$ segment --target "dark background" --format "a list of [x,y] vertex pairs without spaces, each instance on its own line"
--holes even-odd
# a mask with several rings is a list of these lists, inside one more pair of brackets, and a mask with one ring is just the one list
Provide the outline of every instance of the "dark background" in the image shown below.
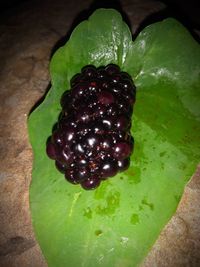
[[[162,0],[159,2],[163,2],[166,5],[165,16],[173,16],[180,20],[186,26],[192,28],[190,29],[195,29],[200,30],[200,2],[197,0],[184,1],[182,0]],[[4,0],[0,1],[0,15],[10,15],[14,14],[17,10],[19,8],[25,4],[31,5],[32,4],[34,5],[39,0]],[[94,1],[93,7],[92,8],[94,9],[98,7],[115,7],[120,6],[120,2],[123,2],[123,0],[119,1],[115,0],[115,1],[111,0],[103,1],[98,0],[100,1]],[[70,2],[70,0],[66,0],[66,4]],[[45,1],[44,0],[40,0],[41,4]],[[156,0],[154,1],[157,2]],[[77,3],[78,5],[78,0]]]

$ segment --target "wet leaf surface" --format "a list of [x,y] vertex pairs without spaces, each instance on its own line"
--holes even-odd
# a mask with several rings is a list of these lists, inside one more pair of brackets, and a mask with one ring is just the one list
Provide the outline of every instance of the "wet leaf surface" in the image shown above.
[[[52,87],[43,102],[29,117],[29,133],[34,155],[33,172],[30,190],[30,200],[33,223],[37,239],[45,256],[49,266],[55,267],[98,266],[136,266],[144,259],[162,229],[174,213],[183,191],[184,187],[194,171],[200,159],[200,47],[183,26],[172,18],[150,25],[141,32],[134,41],[128,28],[117,11],[99,9],[88,20],[81,23],[73,32],[70,39],[65,46],[57,50],[51,61],[50,67],[52,82]],[[63,92],[69,88],[69,82],[73,75],[79,72],[84,65],[91,64],[97,66],[109,64],[115,63],[132,76],[137,86],[137,99],[133,115],[132,133],[135,139],[135,150],[131,158],[131,165],[128,170],[102,183],[96,191],[85,191],[78,186],[71,185],[65,181],[63,175],[57,171],[52,160],[47,157],[45,151],[47,140],[60,112],[59,100]]]

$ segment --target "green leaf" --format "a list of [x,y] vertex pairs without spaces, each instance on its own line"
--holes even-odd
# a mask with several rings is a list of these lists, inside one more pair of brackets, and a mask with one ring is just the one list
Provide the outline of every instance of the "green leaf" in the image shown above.
[[[144,29],[134,41],[128,28],[117,11],[110,9],[98,9],[88,20],[81,23],[73,32],[68,42],[56,52],[51,61],[50,68],[52,83],[52,87],[41,105],[30,115],[28,123],[30,139],[34,153],[32,181],[30,189],[30,200],[33,224],[37,238],[46,259],[50,267],[91,267],[96,266],[113,267],[133,267],[142,262],[164,226],[169,220],[175,211],[183,192],[184,187],[194,172],[200,158],[200,47],[183,26],[172,18],[151,25]],[[56,169],[53,161],[48,159],[45,152],[46,142],[61,110],[59,102],[62,93],[69,88],[69,82],[72,76],[79,72],[84,65],[93,64],[97,66],[105,65],[109,63],[116,63],[124,70],[131,74],[137,86],[137,99],[133,119],[132,133],[135,139],[135,150],[131,158],[131,167],[123,173],[102,183],[98,189],[93,191],[85,191],[78,186],[70,185]]]

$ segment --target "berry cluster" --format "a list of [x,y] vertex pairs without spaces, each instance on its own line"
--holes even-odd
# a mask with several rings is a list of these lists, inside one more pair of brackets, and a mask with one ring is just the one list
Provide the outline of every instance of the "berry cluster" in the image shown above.
[[87,66],[82,69],[81,73],[74,76],[71,81],[71,90],[66,91],[63,95],[61,99],[62,112],[59,120],[57,129],[53,132],[50,140],[47,144],[47,154],[50,158],[55,160],[56,167],[60,172],[64,173],[67,180],[74,184],[80,184],[85,189],[93,189],[99,186],[100,182],[117,174],[117,172],[126,170],[129,166],[130,162],[130,155],[133,149],[133,139],[130,134],[131,118],[136,91],[131,77],[125,72],[121,72],[117,65],[111,64],[104,67]]

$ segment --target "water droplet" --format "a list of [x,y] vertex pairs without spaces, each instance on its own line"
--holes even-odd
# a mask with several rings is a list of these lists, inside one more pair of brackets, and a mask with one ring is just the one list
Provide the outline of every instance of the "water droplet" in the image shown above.
[[140,183],[141,180],[140,175],[141,172],[139,168],[135,167],[131,168],[129,168],[125,173],[128,177],[129,184],[130,183],[132,184],[136,184]]
[[140,211],[144,209],[142,205],[139,205],[139,209]]
[[127,237],[121,237],[120,242],[123,246],[126,246],[129,240],[129,238]]
[[186,168],[186,164],[182,162],[180,162],[179,165],[179,169],[181,170],[185,170]]
[[106,202],[105,205],[98,205],[96,209],[96,213],[100,215],[113,215],[118,207],[119,207],[120,203],[120,193],[118,192],[114,192],[110,193],[110,191],[108,195],[105,199]]
[[114,248],[112,248],[107,251],[110,253],[114,251]]
[[107,191],[108,187],[110,184],[110,183],[108,180],[106,181],[103,183],[102,183],[100,187],[97,188],[99,189],[96,189],[94,194],[94,198],[98,200],[101,199],[105,199],[105,198]]
[[95,233],[96,236],[100,236],[103,232],[103,231],[99,229],[100,230],[96,230]]
[[131,224],[135,225],[135,224],[139,223],[139,218],[138,214],[132,214],[131,218],[130,219]]
[[102,254],[100,254],[98,258],[97,257],[98,262],[102,262],[104,258],[104,255]]
[[153,212],[154,208],[154,204],[149,202],[148,202],[146,198],[145,198],[141,201],[142,205],[145,205],[148,206]]
[[90,207],[88,207],[84,210],[84,214],[83,215],[89,219],[93,218],[92,217],[92,211]]
[[164,151],[160,153],[159,156],[162,157],[166,154],[166,151]]

